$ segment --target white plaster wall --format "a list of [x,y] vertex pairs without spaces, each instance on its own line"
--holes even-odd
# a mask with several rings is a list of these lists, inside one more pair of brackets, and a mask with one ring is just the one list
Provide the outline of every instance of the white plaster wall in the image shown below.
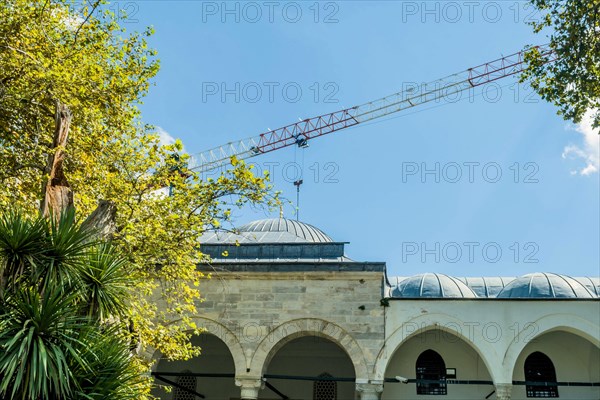
[[523,349],[532,339],[549,330],[564,330],[580,335],[597,348],[600,343],[600,301],[510,301],[495,300],[392,300],[386,311],[386,343],[379,355],[375,372],[376,379],[383,379],[387,363],[399,346],[413,336],[431,329],[445,330],[459,336],[477,352],[488,369],[491,377],[497,383],[511,382],[516,361]]
[[[558,382],[600,382],[600,349],[589,342],[575,335],[564,332],[550,332],[535,339],[526,346],[516,362],[513,378],[517,381],[524,381],[524,367],[525,359],[533,352],[540,351],[550,358],[554,365]],[[558,389],[560,398],[567,399],[590,400],[600,400],[600,387],[570,387],[560,386]],[[526,387],[521,385],[513,387],[513,400],[526,400]]]
[[[436,351],[444,360],[446,368],[454,368],[458,371],[456,379],[463,380],[492,380],[481,358],[473,348],[457,337],[449,333],[440,331],[429,331],[410,338],[394,353],[389,362],[386,373],[387,377],[401,376],[406,378],[415,379],[416,375],[415,367],[417,359],[422,352],[429,349]],[[483,399],[494,390],[494,385],[447,385],[447,396],[441,396],[416,395],[416,384],[386,383],[384,389],[382,399],[386,400],[409,399],[445,399],[454,400]]]

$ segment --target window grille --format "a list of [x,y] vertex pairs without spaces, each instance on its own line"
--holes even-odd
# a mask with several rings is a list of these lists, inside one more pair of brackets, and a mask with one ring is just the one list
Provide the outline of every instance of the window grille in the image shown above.
[[540,352],[535,352],[526,357],[524,370],[526,382],[540,382],[540,385],[532,385],[526,384],[526,394],[528,398],[559,398],[558,387],[553,385],[549,387],[548,383],[556,383],[557,381],[555,369],[553,364],[549,357]]
[[[195,376],[179,376],[176,381],[178,385],[194,391],[196,391],[197,379]],[[174,395],[173,400],[197,400],[197,397],[193,394],[178,387],[174,388]],[[185,374],[191,371],[183,371]]]
[[[313,384],[313,400],[337,400],[337,381],[315,381]],[[332,378],[332,374],[324,373],[318,376],[320,378]]]
[[417,390],[417,395],[447,395],[446,374],[446,368],[443,358],[436,352],[432,350],[427,350],[418,357],[416,364]]

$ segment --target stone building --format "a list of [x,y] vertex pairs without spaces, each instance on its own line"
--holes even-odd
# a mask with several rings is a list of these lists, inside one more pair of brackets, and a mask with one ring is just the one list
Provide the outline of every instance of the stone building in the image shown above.
[[199,266],[213,278],[202,283],[202,292],[206,300],[200,304],[197,324],[207,330],[193,341],[202,347],[202,356],[183,362],[170,362],[154,354],[157,362],[153,373],[158,383],[173,386],[170,394],[159,388],[155,394],[163,399],[291,399],[295,400],[408,399],[498,399],[557,398],[583,400],[600,400],[600,282],[598,278],[577,278],[547,273],[536,273],[514,278],[460,278],[437,274],[423,274],[411,277],[387,277],[385,262],[359,262],[346,257],[344,242],[337,242],[313,226],[288,219],[266,219],[241,226],[237,234],[225,232],[206,234],[201,249],[213,257],[213,264]]

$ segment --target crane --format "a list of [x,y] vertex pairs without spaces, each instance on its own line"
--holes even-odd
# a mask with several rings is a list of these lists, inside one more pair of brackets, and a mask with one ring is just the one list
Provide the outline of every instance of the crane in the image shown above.
[[[310,118],[273,130],[269,130],[257,136],[229,143],[200,153],[192,159],[190,168],[201,173],[216,169],[229,163],[232,156],[242,160],[260,155],[293,145],[303,148],[308,147],[308,141],[321,136],[428,103],[522,72],[525,65],[525,54],[526,50],[522,51],[488,62],[455,74],[427,83],[422,93],[415,93],[409,89],[363,104]],[[535,46],[542,57],[547,57],[547,62],[555,61],[553,50],[547,45]]]

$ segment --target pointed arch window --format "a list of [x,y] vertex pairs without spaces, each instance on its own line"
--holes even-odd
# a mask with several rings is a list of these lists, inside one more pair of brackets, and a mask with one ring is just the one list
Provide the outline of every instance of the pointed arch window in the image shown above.
[[[179,376],[176,381],[178,385],[187,389],[194,391],[196,391],[197,382],[197,378],[194,376],[185,375],[187,376]],[[193,394],[187,391],[180,388],[181,387],[175,387],[173,400],[197,400],[197,397]],[[190,373],[191,371],[187,370],[181,372],[185,373]]]
[[416,364],[417,392],[418,395],[447,395],[446,372],[445,364],[443,358],[436,352],[432,350],[425,350],[418,358]]
[[[526,383],[526,393],[528,398],[559,398],[558,387],[555,385],[557,381],[555,369],[553,364],[549,357],[540,352],[534,352],[528,356],[525,362],[524,370]],[[535,382],[539,382],[539,384],[535,384]]]
[[[337,400],[337,382],[328,380],[322,380],[320,381],[315,381],[313,384],[313,400]],[[332,374],[324,373],[318,376],[320,378],[332,378]]]

